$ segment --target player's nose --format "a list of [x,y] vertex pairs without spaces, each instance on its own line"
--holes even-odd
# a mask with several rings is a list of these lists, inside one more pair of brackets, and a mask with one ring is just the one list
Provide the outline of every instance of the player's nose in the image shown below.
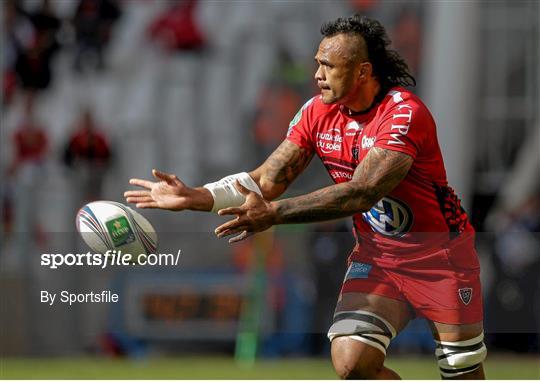
[[314,75],[314,78],[318,83],[325,80],[324,79],[322,68],[320,65]]

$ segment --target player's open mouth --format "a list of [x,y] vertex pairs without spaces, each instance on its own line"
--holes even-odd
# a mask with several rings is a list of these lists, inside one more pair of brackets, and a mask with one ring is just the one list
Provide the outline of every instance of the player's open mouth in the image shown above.
[[321,92],[323,90],[330,90],[330,87],[327,85],[320,83],[319,83],[316,85],[320,88]]

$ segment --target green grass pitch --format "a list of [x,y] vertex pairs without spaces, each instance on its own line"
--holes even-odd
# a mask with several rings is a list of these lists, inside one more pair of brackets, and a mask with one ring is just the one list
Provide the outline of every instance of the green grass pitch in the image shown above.
[[[177,358],[153,358],[138,360],[119,360],[96,358],[4,358],[0,360],[0,379],[7,379],[337,379],[328,359],[292,359],[260,360],[251,368],[243,368],[234,363],[233,358],[219,357],[178,356]],[[538,356],[508,356],[494,355],[488,358],[485,367],[488,379],[540,379],[540,361]],[[430,357],[415,358],[411,357],[393,357],[387,361],[387,366],[393,368],[405,379],[439,379],[435,361]]]

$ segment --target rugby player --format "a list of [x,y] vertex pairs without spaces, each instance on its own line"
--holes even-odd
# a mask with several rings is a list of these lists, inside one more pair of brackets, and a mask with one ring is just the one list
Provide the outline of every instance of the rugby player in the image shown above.
[[[130,183],[144,188],[125,192],[126,200],[140,208],[159,208],[179,211],[185,209],[211,211],[236,217],[215,229],[218,237],[234,235],[230,242],[238,241],[277,224],[316,222],[352,216],[357,243],[349,258],[349,265],[338,300],[333,323],[328,334],[334,368],[341,378],[379,379],[397,379],[400,375],[384,366],[386,350],[391,340],[416,316],[428,319],[436,344],[436,358],[442,378],[484,379],[483,363],[487,353],[483,340],[483,312],[478,260],[474,247],[474,231],[455,193],[448,185],[443,160],[437,139],[435,123],[428,109],[418,97],[405,88],[416,83],[403,59],[389,47],[390,42],[382,25],[375,20],[355,15],[326,23],[321,29],[323,37],[315,57],[318,68],[314,76],[321,93],[307,101],[292,121],[286,138],[261,166],[248,173],[235,174],[198,188],[189,188],[174,175],[154,170],[155,182],[133,178]],[[315,154],[322,160],[335,184],[301,196],[276,200],[305,168]]]

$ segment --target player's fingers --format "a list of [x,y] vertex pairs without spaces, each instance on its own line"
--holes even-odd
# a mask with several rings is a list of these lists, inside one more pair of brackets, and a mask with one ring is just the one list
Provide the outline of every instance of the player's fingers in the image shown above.
[[236,179],[235,186],[240,193],[247,196],[251,191],[244,186],[237,180]]
[[129,203],[145,203],[154,201],[152,197],[148,196],[144,196],[140,197],[127,197],[126,200]]
[[243,224],[238,217],[237,218],[229,221],[221,225],[215,229],[215,234],[219,236],[222,232],[233,229],[238,228]]
[[228,240],[229,244],[233,244],[233,243],[241,241],[253,235],[254,233],[252,232],[244,231],[240,234]]
[[240,226],[232,229],[228,229],[223,231],[219,234],[216,236],[219,238],[221,238],[232,235],[237,234],[246,230],[247,227],[245,226]]
[[239,207],[228,207],[230,208],[225,208],[218,211],[218,215],[238,215],[242,213],[243,211],[243,209]]
[[131,190],[124,192],[124,197],[137,197],[148,196],[150,195],[150,191],[146,190]]
[[153,201],[151,202],[136,203],[135,207],[143,209],[146,208],[158,208],[157,202]]
[[177,176],[176,175],[162,172],[156,169],[153,169],[152,172],[153,176],[157,179],[166,181],[168,183],[173,183],[177,184],[181,183]]
[[151,189],[154,183],[150,181],[136,178],[133,178],[129,180],[129,182],[130,184],[139,186]]

